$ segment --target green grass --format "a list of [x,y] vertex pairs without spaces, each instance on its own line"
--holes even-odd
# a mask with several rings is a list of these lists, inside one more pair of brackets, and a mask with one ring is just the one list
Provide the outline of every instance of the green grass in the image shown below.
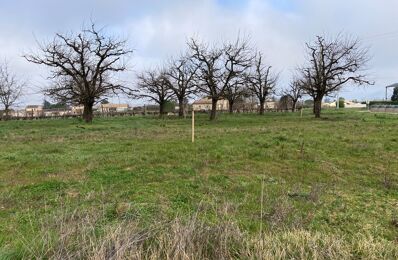
[[[397,244],[398,237],[398,115],[362,113],[357,110],[324,111],[323,119],[317,120],[307,112],[302,119],[298,114],[271,113],[264,116],[252,115],[221,115],[216,122],[209,122],[206,115],[198,115],[196,122],[196,144],[190,143],[190,120],[145,118],[141,117],[99,118],[89,125],[77,120],[53,120],[0,122],[0,258],[21,258],[29,247],[40,247],[41,240],[39,235],[46,226],[51,230],[51,220],[70,211],[84,212],[93,211],[103,212],[96,226],[96,232],[102,232],[106,227],[130,219],[148,227],[156,222],[182,218],[197,214],[207,223],[217,223],[221,216],[237,223],[240,229],[251,234],[259,233],[261,223],[267,232],[283,232],[287,230],[300,229],[332,236],[344,237],[348,241],[353,241],[358,234]],[[264,216],[261,220],[261,193],[262,181],[264,185]]]

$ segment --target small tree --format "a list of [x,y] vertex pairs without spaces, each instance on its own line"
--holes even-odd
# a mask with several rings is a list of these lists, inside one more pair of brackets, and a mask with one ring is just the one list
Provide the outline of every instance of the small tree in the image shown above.
[[372,84],[364,73],[364,68],[369,60],[366,48],[363,48],[358,40],[343,37],[340,35],[334,39],[329,40],[317,35],[316,41],[311,44],[307,44],[307,65],[300,69],[301,81],[304,91],[314,99],[314,114],[318,119],[321,115],[321,107],[323,98],[332,94],[338,91],[348,83],[350,82],[357,85]]
[[169,87],[173,92],[178,101],[179,109],[179,117],[184,117],[185,109],[185,102],[190,96],[196,92],[196,85],[197,87],[196,78],[196,73],[198,69],[198,65],[194,63],[189,55],[183,55],[178,59],[172,60],[168,66],[165,72],[165,76],[166,81],[169,85]]
[[86,122],[91,122],[93,118],[93,108],[94,104],[100,101],[107,95],[122,92],[129,92],[128,88],[120,84],[116,83],[113,77],[115,73],[121,72],[126,70],[126,66],[123,58],[127,55],[133,52],[125,46],[127,45],[126,40],[119,40],[105,34],[103,30],[97,30],[93,23],[90,28],[84,29],[79,34],[63,34],[57,33],[53,40],[43,45],[39,44],[40,53],[25,55],[25,58],[30,62],[42,65],[46,65],[52,69],[50,79],[57,80],[50,87],[44,90],[44,93],[56,100],[63,102],[84,105],[83,117]]
[[278,77],[271,72],[272,67],[264,64],[263,57],[262,53],[259,52],[256,56],[252,65],[250,69],[246,75],[246,85],[248,89],[252,94],[256,96],[258,100],[260,105],[259,112],[260,115],[263,115],[265,110],[265,104],[266,100],[269,96],[275,92],[275,88]]
[[393,94],[391,98],[391,101],[398,101],[398,87],[395,87],[393,90]]
[[159,116],[162,117],[165,112],[165,107],[168,102],[174,97],[174,93],[167,81],[167,76],[164,71],[159,70],[155,69],[156,70],[149,70],[138,75],[138,87],[137,91],[133,96],[137,98],[145,98],[155,102],[159,105]]
[[338,105],[339,103],[339,108],[344,108],[345,106],[345,99],[341,97],[340,97],[338,101],[339,102]]
[[290,97],[286,95],[284,95],[279,99],[278,106],[278,110],[283,111],[288,111],[292,108],[293,104],[293,103]]
[[8,63],[4,63],[3,65],[0,65],[0,103],[4,108],[4,112],[3,119],[5,120],[9,119],[10,115],[10,108],[15,104],[22,94],[24,83],[19,82],[14,74],[9,73]]
[[232,114],[234,110],[234,106],[238,101],[242,100],[246,97],[248,96],[248,90],[245,85],[243,77],[237,77],[234,79],[227,85],[224,96],[228,101],[229,105],[229,113]]
[[295,79],[290,83],[289,87],[290,88],[283,91],[283,95],[288,96],[292,103],[291,111],[292,109],[292,112],[295,112],[297,108],[298,101],[302,98],[304,90],[299,80]]

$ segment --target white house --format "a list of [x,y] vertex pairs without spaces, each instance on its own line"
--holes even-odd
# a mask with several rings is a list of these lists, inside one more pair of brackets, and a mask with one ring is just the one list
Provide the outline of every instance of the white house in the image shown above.
[[[192,105],[193,109],[196,111],[210,111],[212,108],[212,100],[208,98],[202,98],[202,99],[195,101]],[[224,99],[220,99],[217,103],[217,110],[220,111],[224,111],[229,110],[229,105],[228,101]]]

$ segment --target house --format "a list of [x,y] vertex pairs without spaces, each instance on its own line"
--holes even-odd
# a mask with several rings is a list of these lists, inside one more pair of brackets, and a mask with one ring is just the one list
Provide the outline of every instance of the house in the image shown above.
[[45,117],[54,117],[65,116],[69,114],[71,112],[67,109],[63,108],[55,108],[53,109],[47,109],[43,110],[43,113]]
[[367,107],[366,103],[364,104],[357,102],[345,100],[344,103],[344,108],[365,108]]
[[270,100],[267,100],[265,103],[265,109],[268,110],[276,110],[278,108],[279,102],[274,101]]
[[39,105],[27,105],[25,109],[25,113],[27,117],[38,117],[43,116],[43,106]]
[[84,106],[82,105],[78,105],[76,106],[72,106],[71,109],[71,113],[74,115],[82,115],[84,110]]
[[26,112],[23,108],[22,110],[11,110],[10,113],[11,117],[17,118],[21,117],[25,117],[26,116]]
[[322,108],[336,108],[337,104],[336,106],[336,102],[322,102]]
[[[354,101],[344,100],[344,108],[365,108],[367,107],[366,103],[361,103]],[[332,102],[328,102],[322,103],[322,107],[325,108],[336,108],[337,106],[336,101]]]
[[[209,98],[202,98],[202,99],[195,101],[192,105],[193,110],[198,111],[210,111],[212,108],[212,100]],[[228,101],[224,99],[220,99],[219,101],[218,99],[216,110],[219,111],[225,111],[229,110],[229,105]]]
[[99,112],[104,113],[121,112],[127,112],[129,109],[129,105],[127,104],[112,104],[108,103],[110,104],[103,104],[99,105],[98,110]]

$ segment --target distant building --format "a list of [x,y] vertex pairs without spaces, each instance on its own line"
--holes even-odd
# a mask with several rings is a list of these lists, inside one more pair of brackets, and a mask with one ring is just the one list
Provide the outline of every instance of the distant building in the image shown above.
[[[212,107],[212,100],[209,98],[202,98],[202,99],[195,101],[192,105],[193,109],[196,111],[211,111]],[[221,100],[218,100],[216,109],[219,111],[225,111],[229,109],[229,105],[228,101],[224,99],[219,99]]]
[[127,112],[129,109],[129,105],[127,104],[102,104],[98,106],[98,111],[102,113],[123,112]]
[[67,108],[55,108],[53,109],[44,109],[43,111],[43,115],[46,117],[54,117],[65,116],[69,114],[70,114],[70,110]]
[[38,117],[43,116],[43,106],[39,105],[28,105],[27,107],[26,105],[25,112],[26,116],[34,117]]
[[275,101],[267,100],[265,103],[265,110],[274,110],[278,109],[279,102]]
[[[359,102],[354,101],[344,100],[344,108],[365,108],[368,106],[365,104],[363,104]],[[333,102],[328,102],[322,103],[322,107],[325,108],[336,108],[337,106],[336,102],[335,101]]]
[[336,102],[322,102],[322,108],[335,108],[337,107]]
[[345,100],[344,103],[344,108],[366,108],[367,106],[368,105],[357,102]]
[[10,116],[13,117],[24,117],[26,113],[26,111],[24,110],[11,110],[10,112]]
[[82,115],[84,110],[84,106],[82,105],[78,105],[76,106],[72,106],[71,109],[71,113],[74,115]]

